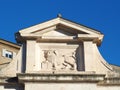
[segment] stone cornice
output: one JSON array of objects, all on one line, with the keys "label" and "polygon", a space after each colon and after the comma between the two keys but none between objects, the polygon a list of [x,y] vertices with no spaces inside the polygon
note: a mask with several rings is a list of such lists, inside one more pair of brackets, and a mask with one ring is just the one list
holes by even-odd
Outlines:
[{"label": "stone cornice", "polygon": [[23,74],[18,74],[18,78],[20,83],[29,82],[59,82],[57,83],[66,82],[72,83],[75,82],[89,82],[93,83],[96,82],[103,81],[105,76],[104,74],[78,74],[80,73],[76,74],[78,73],[74,74],[72,74],[66,73],[68,74],[60,73],[62,74],[58,73],[59,74],[55,73],[57,74],[52,74],[46,73],[48,74],[41,73],[43,74],[30,73],[27,73]]},{"label": "stone cornice", "polygon": [[97,84],[100,85],[109,86],[107,85],[116,86],[116,85],[120,86],[120,77],[108,77],[106,78],[102,81]]},{"label": "stone cornice", "polygon": [[120,84],[120,77],[113,77],[111,78],[107,77],[106,78],[104,74],[98,74],[88,73],[90,74],[86,73],[73,73],[75,74],[69,73],[64,74],[66,73],[54,73],[56,74],[46,73],[47,74],[43,73],[40,74],[36,73],[38,74],[34,73],[27,73],[23,74],[19,73],[18,75],[17,73],[18,77],[19,83],[28,83],[32,82],[41,83],[54,83],[52,82],[59,83],[83,83],[81,82],[85,83],[89,83],[87,82],[93,83],[97,83],[97,85],[102,86],[119,86]]}]

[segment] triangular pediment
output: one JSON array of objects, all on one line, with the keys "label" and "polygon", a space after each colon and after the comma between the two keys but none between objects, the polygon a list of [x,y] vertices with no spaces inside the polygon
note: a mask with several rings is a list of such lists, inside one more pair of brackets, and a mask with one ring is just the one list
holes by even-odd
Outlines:
[{"label": "triangular pediment", "polygon": [[84,39],[95,38],[99,40],[100,41],[102,41],[103,36],[104,35],[100,33],[100,32],[93,29],[87,27],[80,24],[75,23],[71,21],[58,17],[58,18],[53,19],[48,21],[34,26],[21,30],[18,32],[21,37],[36,37],[34,38],[46,36],[53,37],[73,36]]},{"label": "triangular pediment", "polygon": [[46,22],[33,26],[19,31],[21,33],[30,33],[28,34],[40,31],[45,30],[48,28],[50,28],[54,26],[64,26],[64,28],[67,28],[71,30],[74,30],[74,32],[79,31],[77,32],[82,32],[90,34],[100,34],[100,32],[87,27],[76,23],[70,21],[62,18],[57,18],[50,20]]}]

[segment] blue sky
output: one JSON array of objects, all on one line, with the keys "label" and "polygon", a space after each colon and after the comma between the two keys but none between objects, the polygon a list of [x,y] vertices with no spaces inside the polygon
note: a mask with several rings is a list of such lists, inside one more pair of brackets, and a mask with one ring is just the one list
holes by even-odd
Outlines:
[{"label": "blue sky", "polygon": [[120,0],[0,0],[0,38],[13,42],[15,42],[14,33],[20,30],[21,29],[26,28],[32,26],[56,17],[58,13],[61,13],[64,18],[68,19],[87,26],[93,28],[102,32],[105,36],[101,46],[99,48],[103,56],[106,60],[108,62],[112,64],[118,65],[120,66],[120,21]]}]

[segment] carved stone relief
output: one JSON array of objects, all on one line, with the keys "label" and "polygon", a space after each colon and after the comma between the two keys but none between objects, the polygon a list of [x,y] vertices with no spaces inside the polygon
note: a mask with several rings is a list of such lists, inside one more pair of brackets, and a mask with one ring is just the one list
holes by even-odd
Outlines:
[{"label": "carved stone relief", "polygon": [[61,54],[59,50],[42,50],[44,59],[41,63],[41,68],[44,70],[76,70],[77,69],[76,62],[76,58],[75,53],[77,52],[73,51],[75,52],[69,52],[67,53],[61,52]]}]

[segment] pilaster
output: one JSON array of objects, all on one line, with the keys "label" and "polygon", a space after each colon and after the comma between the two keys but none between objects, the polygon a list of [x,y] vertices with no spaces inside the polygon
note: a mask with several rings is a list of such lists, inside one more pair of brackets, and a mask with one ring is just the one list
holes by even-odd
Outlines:
[{"label": "pilaster", "polygon": [[34,40],[27,40],[26,43],[27,41],[27,45],[26,49],[27,47],[26,54],[27,52],[26,57],[26,72],[30,72],[34,70],[35,66],[35,61],[36,57],[35,59],[36,53],[36,41]]},{"label": "pilaster", "polygon": [[83,42],[84,48],[84,59],[85,67],[85,71],[93,71],[93,67],[91,67],[95,65],[91,65],[94,63],[94,59],[93,54],[94,56],[93,49],[93,42],[91,41],[85,41]]}]

